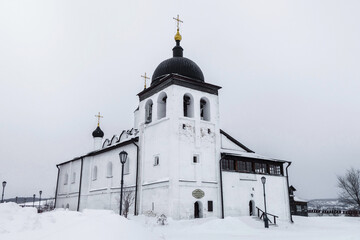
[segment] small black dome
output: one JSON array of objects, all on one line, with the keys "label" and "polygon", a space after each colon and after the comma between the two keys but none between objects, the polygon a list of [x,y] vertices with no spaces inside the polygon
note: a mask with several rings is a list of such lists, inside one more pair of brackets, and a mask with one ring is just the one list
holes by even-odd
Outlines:
[{"label": "small black dome", "polygon": [[204,82],[204,76],[200,68],[196,63],[191,60],[187,58],[183,57],[183,50],[180,45],[180,41],[176,41],[176,45],[173,49],[173,57],[161,62],[155,70],[152,77],[152,81],[151,85],[157,83],[160,79],[160,77],[173,73],[188,77],[200,82]]},{"label": "small black dome", "polygon": [[99,125],[93,132],[92,135],[95,139],[95,137],[99,137],[103,138],[104,134],[104,132],[100,129]]}]

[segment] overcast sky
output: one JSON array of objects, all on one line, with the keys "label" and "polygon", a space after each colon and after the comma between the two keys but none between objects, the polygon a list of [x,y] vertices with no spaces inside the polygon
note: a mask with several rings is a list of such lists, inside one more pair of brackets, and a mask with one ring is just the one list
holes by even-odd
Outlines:
[{"label": "overcast sky", "polygon": [[91,1],[87,0],[31,1],[0,0],[0,181],[6,180],[5,197],[30,196],[42,189],[45,197],[54,196],[57,176],[56,164],[88,152],[93,148],[92,132],[96,126],[95,114],[100,111],[104,117],[101,126],[107,138],[133,127],[133,113],[138,103],[137,93],[143,89],[143,79],[139,76],[146,72],[150,76],[161,61],[171,57],[177,25],[172,18],[179,14],[184,23],[181,27],[183,54],[197,63],[203,71],[206,82],[222,86],[219,95],[220,100],[221,128],[257,153],[294,162],[290,168],[290,183],[296,187],[298,196],[307,199],[337,197],[336,177],[352,166],[360,169],[360,43],[360,1],[208,1]]}]

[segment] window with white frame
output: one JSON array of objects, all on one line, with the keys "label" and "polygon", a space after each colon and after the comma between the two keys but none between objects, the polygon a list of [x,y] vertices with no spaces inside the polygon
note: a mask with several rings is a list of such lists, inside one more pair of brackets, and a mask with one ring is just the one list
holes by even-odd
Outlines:
[{"label": "window with white frame", "polygon": [[76,179],[76,172],[73,172],[72,174],[71,183],[74,184]]},{"label": "window with white frame", "polygon": [[108,162],[107,165],[107,172],[106,176],[109,178],[111,178],[113,175],[112,170],[113,172],[112,166],[112,162]]},{"label": "window with white frame", "polygon": [[64,185],[67,185],[68,183],[68,176],[67,172],[64,176]]},{"label": "window with white frame", "polygon": [[124,174],[129,174],[130,173],[129,169],[130,171],[130,160],[129,155],[124,165]]},{"label": "window with white frame", "polygon": [[97,180],[97,170],[98,170],[97,166],[94,166],[93,168],[92,175],[92,179],[93,181]]},{"label": "window with white frame", "polygon": [[154,156],[154,164],[152,165],[157,166],[159,165],[159,160],[160,160],[158,155],[156,156]]}]

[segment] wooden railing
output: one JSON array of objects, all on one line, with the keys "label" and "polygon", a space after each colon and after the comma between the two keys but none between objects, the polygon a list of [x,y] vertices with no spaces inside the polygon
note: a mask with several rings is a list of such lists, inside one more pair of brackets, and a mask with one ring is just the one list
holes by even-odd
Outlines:
[{"label": "wooden railing", "polygon": [[[272,224],[276,225],[276,218],[278,218],[278,216],[268,213],[266,213],[268,221]],[[256,206],[257,211],[257,215],[260,219],[264,219],[265,215],[265,212],[259,208],[257,207]],[[273,217],[273,223],[269,218],[269,216]]]}]

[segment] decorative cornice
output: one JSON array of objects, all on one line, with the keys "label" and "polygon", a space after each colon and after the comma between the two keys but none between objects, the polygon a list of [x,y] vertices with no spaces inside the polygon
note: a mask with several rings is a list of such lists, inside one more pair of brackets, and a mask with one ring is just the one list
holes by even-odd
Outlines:
[{"label": "decorative cornice", "polygon": [[188,88],[205,92],[216,95],[218,95],[218,90],[222,88],[219,86],[203,82],[200,82],[190,78],[176,74],[168,74],[160,80],[158,82],[156,85],[152,85],[138,94],[140,101],[141,101],[155,94],[169,86],[174,85],[182,86]]}]

